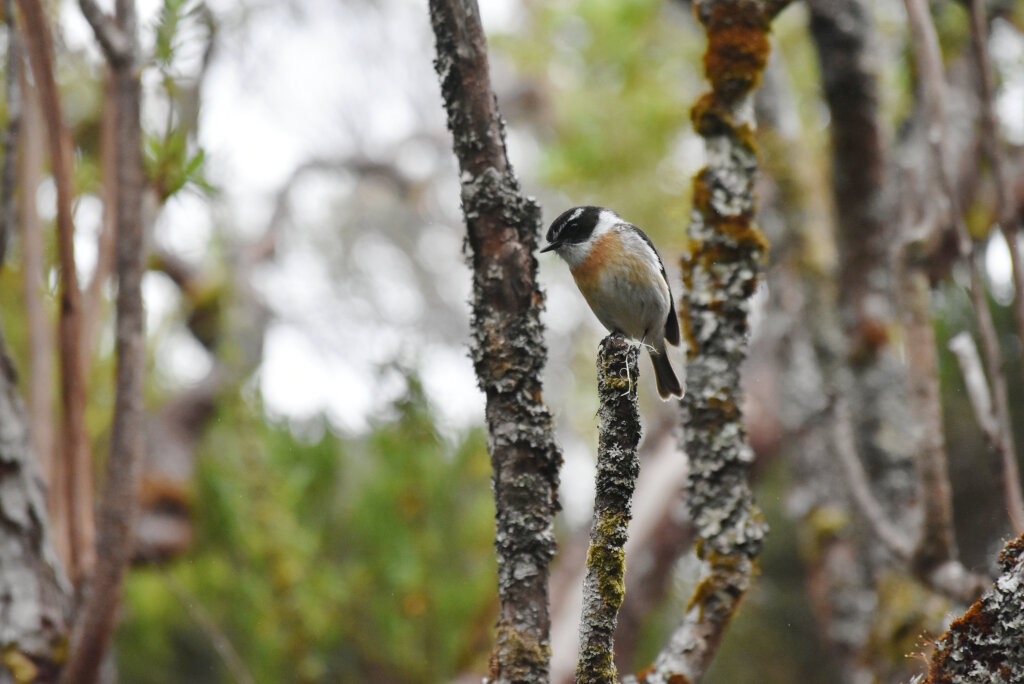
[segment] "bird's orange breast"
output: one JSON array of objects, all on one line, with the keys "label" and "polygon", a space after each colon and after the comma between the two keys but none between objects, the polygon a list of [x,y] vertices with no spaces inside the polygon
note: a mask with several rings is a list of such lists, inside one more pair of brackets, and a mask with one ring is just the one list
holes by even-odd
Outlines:
[{"label": "bird's orange breast", "polygon": [[602,287],[602,279],[607,282],[610,278],[623,279],[636,284],[645,284],[651,279],[650,266],[645,259],[624,248],[621,238],[616,232],[609,232],[596,240],[585,260],[576,267],[570,269],[579,288],[586,294]]}]

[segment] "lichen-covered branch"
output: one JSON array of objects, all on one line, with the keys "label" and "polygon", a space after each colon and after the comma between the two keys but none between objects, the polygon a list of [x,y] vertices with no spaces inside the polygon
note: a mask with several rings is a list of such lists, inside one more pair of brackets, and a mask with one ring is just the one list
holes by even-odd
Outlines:
[{"label": "lichen-covered branch", "polygon": [[741,407],[740,369],[747,352],[749,301],[760,281],[768,245],[754,221],[756,202],[753,190],[759,164],[754,140],[753,95],[768,61],[770,23],[779,6],[750,0],[706,0],[695,3],[695,13],[707,32],[708,44],[703,63],[712,90],[699,100],[691,112],[695,128],[705,141],[707,164],[694,178],[693,209],[688,230],[691,251],[683,260],[684,288],[680,313],[688,352],[687,395],[681,400],[686,451],[690,461],[686,492],[705,572],[684,619],[642,680],[646,682],[666,682],[676,675],[699,681],[716,653],[727,625],[747,590],[767,526],[754,501],[747,477],[754,454],[747,442]]},{"label": "lichen-covered branch", "polygon": [[576,676],[577,684],[610,684],[616,681],[614,658],[614,637],[619,610],[624,598],[625,553],[628,525],[632,515],[632,499],[639,471],[636,448],[641,434],[636,394],[639,348],[618,335],[608,335],[602,342],[598,353],[599,433],[594,516],[587,561],[587,573],[584,583],[583,612],[580,630],[580,656]]},{"label": "lichen-covered branch", "polygon": [[472,318],[472,355],[479,384],[485,395],[497,520],[496,543],[500,603],[496,644],[491,657],[491,679],[498,682],[547,682],[550,663],[548,585],[549,568],[555,549],[553,518],[557,508],[557,490],[561,453],[554,441],[552,419],[543,401],[540,377],[547,355],[539,316],[544,300],[536,281],[537,262],[534,256],[540,225],[539,206],[523,195],[506,155],[504,129],[490,83],[486,41],[475,0],[430,0],[430,13],[436,41],[436,66],[458,163],[473,275]]},{"label": "lichen-covered branch", "polygon": [[1024,613],[1020,608],[1024,603],[1024,534],[1005,545],[999,559],[1001,573],[989,590],[961,617],[953,621],[948,630],[938,641],[930,659],[927,677],[918,677],[913,681],[931,684],[950,684],[974,682],[988,682],[994,684],[1007,684],[1024,681]]},{"label": "lichen-covered branch", "polygon": [[69,627],[70,588],[52,548],[44,490],[30,447],[28,422],[16,384],[16,373],[0,335],[0,560],[0,682],[56,682]]}]

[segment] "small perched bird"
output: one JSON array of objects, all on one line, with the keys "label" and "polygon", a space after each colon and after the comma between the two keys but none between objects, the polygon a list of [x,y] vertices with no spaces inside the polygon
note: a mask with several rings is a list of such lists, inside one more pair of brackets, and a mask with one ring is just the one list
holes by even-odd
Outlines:
[{"label": "small perched bird", "polygon": [[551,225],[547,233],[548,244],[540,252],[555,251],[568,265],[577,285],[600,322],[610,331],[639,341],[649,348],[659,394],[664,400],[684,393],[666,354],[666,342],[677,346],[680,341],[680,331],[669,284],[663,264],[649,237],[638,227],[626,221],[610,210],[594,206],[580,206],[564,212]]}]

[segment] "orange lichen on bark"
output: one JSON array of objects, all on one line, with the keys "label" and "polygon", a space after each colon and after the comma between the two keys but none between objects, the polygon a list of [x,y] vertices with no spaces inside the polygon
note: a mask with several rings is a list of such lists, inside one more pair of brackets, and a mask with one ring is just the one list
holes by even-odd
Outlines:
[{"label": "orange lichen on bark", "polygon": [[705,25],[708,38],[708,45],[704,58],[705,73],[717,94],[730,99],[746,93],[758,86],[770,52],[769,32],[770,25],[762,7],[758,3],[747,1],[713,4],[707,17],[697,16]]}]

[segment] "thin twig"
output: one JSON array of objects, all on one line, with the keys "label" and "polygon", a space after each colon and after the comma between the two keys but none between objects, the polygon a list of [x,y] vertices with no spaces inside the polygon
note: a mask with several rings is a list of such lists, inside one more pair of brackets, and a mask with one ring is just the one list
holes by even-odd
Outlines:
[{"label": "thin twig", "polygon": [[82,297],[78,282],[74,243],[72,150],[70,137],[63,123],[61,101],[55,78],[55,63],[53,41],[45,11],[39,0],[17,0],[26,26],[25,41],[36,83],[47,132],[57,197],[57,236],[60,271],[60,312],[59,325],[60,393],[62,404],[62,424],[61,437],[62,471],[67,481],[65,490],[69,498],[67,511],[70,534],[70,560],[69,575],[76,584],[88,575],[95,561],[95,534],[93,504],[92,463],[85,419],[86,392],[82,340]]},{"label": "thin twig", "polygon": [[846,399],[841,396],[836,396],[833,407],[833,441],[836,455],[844,472],[847,486],[855,507],[869,526],[875,538],[879,540],[891,554],[902,562],[907,562],[912,557],[913,543],[891,520],[871,491],[868,476],[857,454],[851,412]]},{"label": "thin twig", "polygon": [[948,342],[948,347],[957,359],[975,417],[991,447],[995,450],[1001,435],[992,405],[989,387],[974,340],[968,332],[962,331],[955,336]]},{"label": "thin twig", "polygon": [[836,455],[844,472],[849,492],[855,508],[868,525],[872,533],[897,560],[908,566],[918,579],[935,591],[958,601],[967,602],[974,600],[987,583],[987,578],[969,571],[957,559],[927,558],[928,563],[914,563],[917,550],[913,541],[891,522],[890,518],[871,491],[868,477],[856,452],[850,408],[843,396],[835,396],[832,407],[833,423],[833,443]]},{"label": "thin twig", "polygon": [[949,155],[946,143],[945,83],[937,35],[925,0],[905,0],[921,81],[926,136],[931,146],[941,191],[947,201],[960,250],[966,259],[970,277],[970,295],[977,320],[986,364],[990,377],[992,400],[1002,436],[998,443],[1008,512],[1013,529],[1019,533],[1024,531],[1024,503],[1009,413],[1007,389],[1002,357],[995,326],[972,242],[953,186]]},{"label": "thin twig", "polygon": [[92,28],[96,37],[110,64],[115,67],[134,56],[134,48],[132,35],[126,27],[121,26],[110,16],[105,13],[94,0],[80,0],[79,4],[83,14]]},{"label": "thin twig", "polygon": [[[1014,288],[1015,320],[1018,338],[1024,340],[1024,258],[1021,253],[1019,235],[1019,217],[1012,195],[1004,148],[999,136],[999,125],[994,110],[994,78],[992,65],[988,52],[988,31],[983,0],[970,0],[972,46],[979,74],[978,83],[981,118],[981,134],[983,144],[991,163],[996,195],[998,224],[1007,244],[1010,258]],[[1024,502],[1016,458],[1016,451],[1011,441],[1003,446],[1000,440],[989,441],[997,446],[997,451],[1003,460],[1003,483],[1011,519],[1018,534],[1024,530]],[[991,392],[996,398],[996,426],[1012,424],[1008,406],[1000,406],[997,387],[992,387]],[[1002,368],[995,367],[989,358],[989,366],[994,382],[1000,381],[1005,385]],[[1003,433],[1012,436],[1012,431],[1004,427]]]},{"label": "thin twig", "polygon": [[980,132],[983,146],[992,165],[992,174],[996,192],[997,221],[1009,249],[1015,294],[1014,300],[1015,316],[1018,338],[1024,341],[1024,259],[1021,254],[1019,240],[1019,217],[1013,198],[1004,148],[999,135],[999,124],[993,105],[995,90],[993,68],[988,51],[988,28],[983,0],[970,0],[970,18],[972,46],[979,77],[977,81],[981,121]]},{"label": "thin twig", "polygon": [[912,563],[920,567],[930,567],[958,557],[955,537],[952,495],[943,422],[939,368],[931,302],[931,287],[928,275],[920,263],[903,263],[899,277],[907,348],[913,351],[907,355],[907,397],[914,423],[914,463],[921,490],[918,500],[922,511],[921,527]]},{"label": "thin twig", "polygon": [[200,602],[172,573],[165,571],[161,573],[166,585],[175,596],[192,619],[209,639],[211,644],[222,660],[236,682],[240,684],[255,684],[256,680],[234,647],[229,638],[205,609]]},{"label": "thin twig", "polygon": [[603,684],[615,681],[614,636],[620,607],[624,598],[625,552],[628,525],[632,516],[632,499],[639,471],[637,451],[641,431],[637,403],[636,384],[639,349],[620,336],[612,334],[602,340],[597,359],[599,398],[599,442],[594,510],[584,587],[584,599],[580,631],[579,659],[576,676],[576,684]]}]

